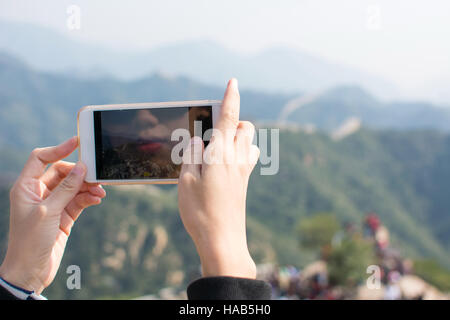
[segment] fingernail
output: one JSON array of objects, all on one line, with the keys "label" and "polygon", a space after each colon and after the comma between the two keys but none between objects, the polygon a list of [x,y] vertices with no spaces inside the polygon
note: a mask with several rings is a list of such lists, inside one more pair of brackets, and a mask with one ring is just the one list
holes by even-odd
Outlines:
[{"label": "fingernail", "polygon": [[67,140],[71,142],[69,143],[75,143],[73,144],[78,143],[78,137],[76,136],[74,136],[71,138]]},{"label": "fingernail", "polygon": [[84,165],[82,162],[77,162],[73,169],[72,168],[72,173],[76,175],[81,176],[83,175],[85,170]]},{"label": "fingernail", "polygon": [[202,139],[200,137],[196,136],[195,136],[193,138],[192,136],[190,143],[191,141],[192,146],[193,145],[201,144],[202,143]]},{"label": "fingernail", "polygon": [[236,78],[232,78],[229,82],[230,87],[234,89],[234,90],[238,90],[238,82]]}]

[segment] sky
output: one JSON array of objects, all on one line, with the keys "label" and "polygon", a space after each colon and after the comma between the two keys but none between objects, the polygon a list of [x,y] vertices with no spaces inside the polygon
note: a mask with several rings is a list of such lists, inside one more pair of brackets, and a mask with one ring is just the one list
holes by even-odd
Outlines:
[{"label": "sky", "polygon": [[[69,0],[0,0],[0,19],[28,22],[49,27],[81,40],[124,50],[143,50],[181,41],[200,40],[213,40],[231,50],[246,54],[281,45],[298,49],[381,76],[405,90],[419,95],[422,91],[428,95],[438,95],[447,90],[450,78],[450,1],[446,0],[270,0],[167,0],[161,1],[145,0],[94,0]],[[70,30],[67,26],[68,8],[75,4],[80,10],[80,29]]]}]

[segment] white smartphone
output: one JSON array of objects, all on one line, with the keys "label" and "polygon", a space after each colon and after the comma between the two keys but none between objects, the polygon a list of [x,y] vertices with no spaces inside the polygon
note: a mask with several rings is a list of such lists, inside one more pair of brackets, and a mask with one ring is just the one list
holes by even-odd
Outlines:
[{"label": "white smartphone", "polygon": [[189,138],[195,135],[201,136],[206,146],[222,105],[222,101],[214,100],[202,100],[200,101],[184,101],[157,103],[147,103],[87,106],[82,108],[78,113],[79,158],[87,167],[86,181],[91,183],[114,184],[164,184],[177,183],[181,168],[180,157],[180,149],[187,145]]}]

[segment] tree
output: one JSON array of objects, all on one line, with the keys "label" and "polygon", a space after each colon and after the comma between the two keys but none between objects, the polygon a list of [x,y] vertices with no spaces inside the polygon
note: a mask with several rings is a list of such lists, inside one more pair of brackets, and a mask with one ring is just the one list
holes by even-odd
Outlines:
[{"label": "tree", "polygon": [[329,213],[319,213],[310,217],[301,219],[298,224],[297,228],[297,232],[299,236],[300,245],[306,248],[314,250],[316,249],[320,249],[325,246],[330,244],[333,237],[340,229],[340,225],[336,217]]},{"label": "tree", "polygon": [[362,281],[367,277],[366,270],[369,265],[374,264],[375,260],[372,244],[360,237],[356,236],[350,236],[344,238],[340,244],[333,246],[330,251],[327,260],[330,285],[336,285],[353,286]]}]

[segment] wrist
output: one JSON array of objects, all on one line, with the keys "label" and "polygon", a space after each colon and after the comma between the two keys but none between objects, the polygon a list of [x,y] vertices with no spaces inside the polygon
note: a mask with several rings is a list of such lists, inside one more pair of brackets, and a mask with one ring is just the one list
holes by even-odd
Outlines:
[{"label": "wrist", "polygon": [[27,276],[27,272],[20,272],[18,268],[10,268],[7,263],[3,262],[0,266],[0,277],[9,283],[24,290],[34,292],[37,294],[41,293],[43,289],[43,286],[33,281],[33,277]]},{"label": "wrist", "polygon": [[219,246],[204,246],[201,248],[197,247],[202,265],[202,273],[204,277],[227,276],[254,279],[256,278],[256,266],[249,252],[246,244],[238,247],[229,245]]}]

